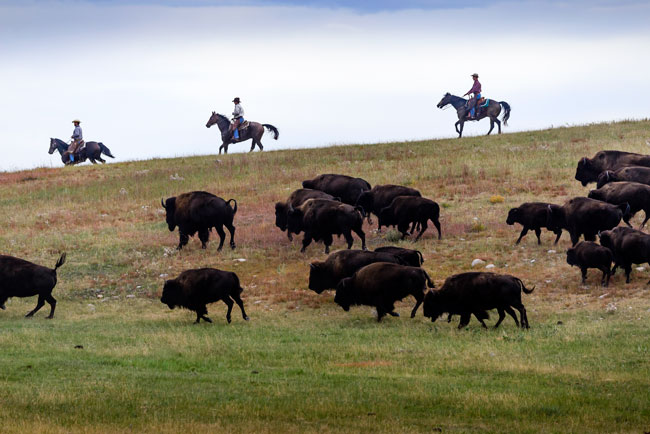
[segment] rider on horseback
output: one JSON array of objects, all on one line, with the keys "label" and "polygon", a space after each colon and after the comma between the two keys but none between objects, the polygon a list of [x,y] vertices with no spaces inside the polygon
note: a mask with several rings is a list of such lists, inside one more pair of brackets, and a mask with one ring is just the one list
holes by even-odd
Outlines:
[{"label": "rider on horseback", "polygon": [[240,103],[239,97],[236,97],[233,101],[235,105],[233,113],[233,123],[231,127],[231,132],[233,140],[239,140],[239,133],[238,128],[245,120],[243,116],[244,114],[244,110]]},{"label": "rider on horseback", "polygon": [[72,121],[75,127],[72,136],[71,135],[72,140],[67,152],[69,153],[70,161],[73,162],[75,153],[84,145],[82,130],[80,126],[80,120],[76,119]]},{"label": "rider on horseback", "polygon": [[473,94],[473,97],[470,98],[467,104],[467,119],[477,119],[479,114],[474,112],[478,109],[477,104],[481,96],[481,84],[478,80],[478,73],[472,74],[474,83],[471,89],[465,94],[463,96]]}]

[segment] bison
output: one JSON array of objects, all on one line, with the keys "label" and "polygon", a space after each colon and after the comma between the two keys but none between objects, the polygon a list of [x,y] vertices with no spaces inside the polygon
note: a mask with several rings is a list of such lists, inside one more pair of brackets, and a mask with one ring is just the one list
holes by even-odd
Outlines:
[{"label": "bison", "polygon": [[344,278],[352,276],[358,270],[367,265],[377,262],[385,262],[409,265],[398,256],[390,253],[386,253],[357,250],[343,250],[330,254],[324,262],[315,261],[310,264],[309,284],[308,288],[319,294],[328,289],[335,289],[339,282]]},{"label": "bison", "polygon": [[607,248],[590,241],[581,241],[574,247],[567,249],[567,263],[572,266],[576,266],[581,269],[582,277],[582,284],[586,284],[587,272],[588,268],[594,268],[599,269],[602,273],[601,285],[606,287],[609,283],[610,277],[612,273],[611,267],[613,259],[613,254],[611,250]]},{"label": "bison", "polygon": [[557,244],[562,234],[562,228],[549,225],[549,208],[560,208],[557,205],[539,202],[533,202],[531,203],[524,203],[518,207],[510,209],[506,221],[507,225],[514,225],[515,222],[521,224],[523,228],[515,244],[519,244],[522,239],[529,230],[534,230],[538,241],[539,246],[541,243],[541,228],[546,228],[550,231],[554,232],[556,236],[554,244]]},{"label": "bison", "polygon": [[419,250],[416,250],[392,246],[387,246],[383,247],[379,247],[374,249],[375,252],[389,253],[401,259],[404,264],[417,267],[421,266],[424,262],[422,254]]},{"label": "bison", "polygon": [[353,275],[340,281],[337,287],[334,301],[346,311],[353,305],[365,305],[377,307],[377,320],[381,321],[382,317],[388,314],[392,316],[400,316],[394,310],[394,303],[410,295],[414,296],[416,303],[410,314],[412,319],[424,298],[426,287],[432,288],[436,287],[426,272],[421,268],[381,262],[368,265],[362,268]]},{"label": "bison", "polygon": [[417,242],[428,227],[428,220],[432,221],[438,232],[438,239],[441,239],[441,228],[439,220],[440,208],[438,204],[432,200],[426,198],[411,196],[398,196],[393,200],[389,206],[382,209],[379,214],[378,223],[379,229],[383,226],[397,226],[398,231],[402,233],[402,239],[404,239],[408,233],[409,224],[414,223],[420,225],[420,230],[415,240]]},{"label": "bison", "polygon": [[613,253],[615,265],[613,272],[619,266],[624,269],[626,276],[626,283],[630,283],[630,276],[632,268],[632,264],[650,263],[650,235],[644,233],[640,231],[628,228],[617,228],[610,231],[605,231],[600,233],[600,241],[601,245],[610,249]]},{"label": "bison", "polygon": [[472,314],[480,321],[483,327],[488,328],[483,320],[488,318],[487,310],[497,309],[499,318],[494,327],[498,328],[507,313],[513,318],[518,328],[520,324],[512,308],[517,309],[521,315],[521,328],[529,328],[526,310],[521,301],[521,291],[527,294],[533,293],[534,288],[528,290],[521,280],[511,275],[503,275],[486,272],[468,272],[454,275],[446,279],[440,290],[436,291],[429,291],[425,296],[423,309],[425,317],[431,318],[432,323],[445,313],[452,315],[456,314],[460,315],[459,329],[463,328],[468,325]]},{"label": "bison", "polygon": [[[161,199],[161,203],[166,212],[166,221],[168,225],[169,231],[173,231],[177,225],[179,229],[179,243],[176,249],[180,250],[189,242],[189,236],[193,236],[197,231],[204,250],[207,246],[210,230],[214,227],[220,237],[219,252],[222,248],[225,238],[224,225],[230,233],[230,248],[235,249],[233,219],[237,211],[237,201],[233,199],[225,200],[210,193],[202,191],[193,191],[195,192],[184,193],[176,197],[171,197],[165,200]],[[229,203],[234,202],[234,209]]]},{"label": "bison", "polygon": [[222,300],[228,307],[226,316],[227,322],[231,323],[231,313],[233,306],[233,300],[239,306],[244,320],[249,320],[244,308],[240,295],[243,291],[238,276],[233,272],[224,271],[212,268],[203,268],[183,271],[177,278],[166,281],[162,293],[161,302],[170,308],[181,307],[195,312],[197,316],[195,323],[199,323],[201,319],[207,322],[212,322],[207,316],[207,304]]},{"label": "bison", "polygon": [[372,213],[378,216],[380,211],[384,208],[390,205],[394,198],[401,196],[409,196],[422,197],[419,191],[409,187],[388,184],[374,186],[371,190],[361,193],[355,205],[362,207],[367,215],[370,223],[370,214]]},{"label": "bison", "polygon": [[296,208],[291,208],[288,213],[288,230],[294,233],[304,232],[301,252],[304,252],[312,240],[325,242],[325,253],[329,253],[329,249],[333,241],[333,235],[344,235],[349,250],[352,246],[354,241],[351,234],[353,230],[360,238],[362,242],[362,249],[366,250],[365,234],[362,229],[363,217],[359,210],[350,205],[335,201],[323,199],[310,199]]},{"label": "bison", "polygon": [[298,207],[303,204],[306,200],[315,198],[324,199],[335,200],[335,198],[329,194],[319,190],[309,189],[298,189],[290,195],[286,202],[277,202],[275,206],[276,226],[282,231],[287,231],[288,240],[293,241],[292,232],[287,230],[288,218],[288,213],[289,209]]},{"label": "bison", "polygon": [[53,319],[56,305],[56,299],[52,296],[52,292],[57,282],[57,269],[65,263],[67,253],[63,253],[58,260],[53,269],[38,265],[22,259],[10,256],[0,255],[0,308],[4,310],[6,301],[11,297],[18,297],[23,298],[38,295],[37,305],[33,310],[26,314],[26,317],[31,317],[39,310],[43,307],[46,301],[50,306],[50,313],[46,318]]},{"label": "bison", "polygon": [[584,234],[585,240],[594,242],[597,232],[610,229],[615,227],[620,223],[621,219],[629,213],[629,204],[614,205],[593,199],[581,197],[576,197],[565,202],[563,206],[555,208],[549,207],[549,221],[548,225],[555,227],[559,227],[568,231],[570,235],[573,247],[579,240],[580,236]]},{"label": "bison", "polygon": [[344,203],[351,205],[356,205],[358,198],[363,192],[371,189],[371,185],[362,178],[354,178],[346,175],[332,174],[322,174],[310,180],[306,180],[302,182],[303,188],[320,190],[340,199]]},{"label": "bison", "polygon": [[607,170],[614,171],[626,166],[639,166],[650,167],[650,156],[640,154],[618,151],[607,150],[600,151],[591,159],[584,157],[578,163],[575,176],[575,179],[580,181],[584,187],[589,183],[597,181],[599,175]]},{"label": "bison", "polygon": [[650,218],[650,186],[644,184],[633,182],[612,182],[596,190],[591,190],[587,197],[617,205],[627,203],[630,207],[629,213],[623,217],[624,222],[631,227],[629,221],[638,211],[643,210],[645,214],[644,220],[640,226],[641,229]]},{"label": "bison", "polygon": [[597,182],[597,188],[599,189],[608,183],[613,182],[621,181],[636,182],[647,185],[650,185],[650,167],[630,166],[632,167],[624,167],[614,171],[607,170],[598,175]]}]

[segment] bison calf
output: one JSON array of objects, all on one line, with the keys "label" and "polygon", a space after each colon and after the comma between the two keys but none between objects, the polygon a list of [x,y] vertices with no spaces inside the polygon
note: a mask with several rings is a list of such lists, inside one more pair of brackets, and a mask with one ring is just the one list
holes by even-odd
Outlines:
[{"label": "bison calf", "polygon": [[523,228],[515,244],[519,244],[522,239],[529,230],[534,230],[538,241],[539,246],[541,243],[541,228],[545,228],[555,233],[556,237],[554,244],[557,244],[562,234],[562,229],[549,223],[549,209],[560,207],[557,205],[539,202],[524,203],[518,207],[510,209],[506,221],[507,225],[513,225],[516,223],[522,224]]},{"label": "bison calf", "polygon": [[581,241],[574,247],[567,249],[567,263],[572,266],[576,266],[581,269],[582,277],[582,284],[586,284],[587,272],[588,268],[594,268],[599,269],[602,273],[601,285],[608,286],[611,274],[611,267],[613,259],[613,252],[607,248],[590,241]]},{"label": "bison calf", "polygon": [[202,319],[208,322],[212,322],[207,316],[207,304],[222,300],[228,307],[226,318],[229,324],[231,320],[231,313],[234,300],[241,310],[243,319],[248,320],[240,295],[243,291],[238,276],[234,273],[211,268],[203,268],[183,271],[176,279],[166,281],[162,292],[161,302],[171,308],[182,307],[197,313],[196,324]]},{"label": "bison calf", "polygon": [[630,283],[630,276],[633,264],[639,264],[648,263],[650,266],[650,235],[640,231],[629,228],[619,227],[613,230],[605,231],[599,234],[601,245],[610,249],[613,253],[615,265],[614,270],[619,266],[624,269],[626,276],[626,283]]},{"label": "bison calf", "polygon": [[286,202],[278,202],[275,204],[276,226],[282,231],[287,231],[288,240],[293,241],[292,232],[288,228],[288,214],[289,210],[301,206],[307,199],[322,199],[335,200],[334,197],[320,190],[308,189],[297,189],[289,197]]},{"label": "bison calf", "polygon": [[499,318],[494,327],[498,328],[507,313],[513,318],[518,328],[520,324],[512,308],[517,309],[520,313],[522,328],[529,328],[526,310],[521,301],[521,291],[527,294],[531,293],[535,288],[528,290],[520,279],[510,275],[502,275],[486,272],[467,272],[448,277],[439,291],[429,291],[426,295],[424,301],[424,316],[430,318],[433,322],[445,313],[451,315],[458,314],[461,318],[458,328],[460,329],[468,325],[472,314],[480,321],[483,327],[488,328],[483,320],[488,318],[487,310],[497,309]]},{"label": "bison calf", "polygon": [[11,297],[18,297],[22,298],[38,295],[37,305],[33,310],[26,314],[26,317],[30,317],[43,307],[44,303],[48,302],[51,308],[50,313],[47,317],[49,319],[53,318],[56,305],[56,301],[52,295],[52,292],[57,282],[57,274],[56,270],[65,263],[66,253],[63,253],[52,269],[32,263],[28,261],[10,256],[0,255],[0,308],[4,310],[6,300]]},{"label": "bison calf", "polygon": [[414,296],[416,303],[411,313],[412,319],[424,298],[426,287],[433,288],[433,283],[426,272],[420,268],[388,263],[374,263],[362,268],[351,277],[343,279],[338,284],[334,301],[348,312],[351,305],[366,305],[376,307],[378,322],[387,314],[394,316],[400,316],[394,310],[394,303],[410,295]]},{"label": "bison calf", "polygon": [[398,231],[402,233],[402,239],[404,239],[408,233],[408,228],[411,223],[420,224],[420,231],[415,240],[416,242],[421,237],[428,227],[427,221],[431,220],[436,228],[438,233],[438,239],[441,239],[441,228],[439,220],[440,213],[440,209],[438,204],[432,200],[420,197],[412,196],[398,196],[393,200],[389,206],[382,209],[379,214],[378,223],[379,229],[382,226],[392,226],[397,225]]}]

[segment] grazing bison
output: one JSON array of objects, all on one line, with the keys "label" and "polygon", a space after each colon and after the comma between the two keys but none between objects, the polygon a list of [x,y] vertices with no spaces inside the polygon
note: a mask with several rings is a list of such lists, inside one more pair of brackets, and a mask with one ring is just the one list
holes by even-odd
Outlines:
[{"label": "grazing bison", "polygon": [[0,308],[4,310],[6,300],[12,297],[18,297],[22,298],[38,295],[37,305],[33,310],[26,314],[26,317],[32,317],[36,312],[42,308],[46,301],[50,306],[50,313],[46,318],[53,319],[56,305],[56,301],[52,295],[52,292],[57,282],[57,274],[56,270],[65,263],[66,253],[63,253],[52,269],[29,262],[25,260],[10,256],[0,255]]},{"label": "grazing bison", "polygon": [[185,270],[176,278],[165,282],[161,299],[162,303],[167,305],[171,310],[178,306],[193,311],[197,314],[196,323],[199,323],[201,319],[208,322],[212,322],[207,316],[207,304],[222,300],[228,307],[226,316],[227,322],[231,323],[231,313],[234,301],[241,309],[243,320],[249,320],[244,308],[240,295],[243,291],[238,276],[234,273],[211,268]]},{"label": "grazing bison", "polygon": [[605,231],[600,233],[600,241],[601,245],[610,249],[613,253],[615,265],[614,270],[619,266],[624,269],[626,276],[626,283],[630,283],[630,276],[632,268],[632,264],[639,264],[648,263],[650,266],[650,235],[644,233],[640,231],[628,228],[617,228],[610,231]]},{"label": "grazing bison", "polygon": [[541,228],[546,228],[556,234],[556,238],[554,244],[557,244],[562,234],[562,228],[549,225],[549,208],[559,208],[559,206],[553,204],[537,202],[531,203],[524,203],[518,207],[510,209],[506,221],[507,225],[514,225],[515,222],[521,224],[523,228],[515,244],[519,244],[522,238],[526,235],[529,230],[534,230],[538,241],[539,246],[541,243]]},{"label": "grazing bison", "polygon": [[393,200],[394,199],[399,196],[409,196],[422,197],[419,191],[409,187],[388,184],[374,186],[371,190],[362,192],[355,205],[362,207],[367,215],[370,223],[370,214],[374,213],[377,217],[382,209],[390,205]]},{"label": "grazing bison", "polygon": [[315,261],[310,264],[309,285],[309,289],[319,294],[328,289],[335,289],[338,284],[343,278],[350,277],[357,271],[363,267],[372,263],[381,262],[387,262],[405,265],[409,265],[396,255],[389,253],[385,253],[357,250],[342,250],[330,254],[326,260],[322,262]]},{"label": "grazing bison", "polygon": [[383,247],[379,247],[374,249],[375,252],[389,253],[401,259],[404,264],[417,267],[421,266],[424,262],[422,254],[419,250],[416,250],[392,246],[387,246]]},{"label": "grazing bison", "polygon": [[306,200],[315,198],[324,199],[335,200],[335,198],[329,194],[319,190],[309,189],[298,189],[290,195],[286,202],[277,202],[275,206],[276,226],[282,231],[287,231],[288,238],[291,242],[293,238],[291,231],[287,230],[288,214],[289,209],[298,207],[303,204]]},{"label": "grazing bison", "polygon": [[451,315],[458,314],[461,318],[458,328],[460,329],[468,325],[472,314],[480,321],[483,327],[488,328],[483,320],[488,318],[487,310],[497,309],[499,318],[494,327],[498,328],[507,313],[513,318],[518,328],[520,324],[512,308],[517,309],[520,313],[522,328],[529,328],[526,310],[521,301],[521,291],[529,295],[535,288],[528,290],[520,279],[510,275],[502,275],[486,272],[467,272],[448,277],[439,291],[429,291],[426,295],[424,301],[424,316],[430,318],[433,322],[445,313]]},{"label": "grazing bison", "polygon": [[305,188],[320,190],[340,199],[344,203],[351,205],[355,205],[359,197],[363,192],[371,189],[371,185],[366,181],[361,178],[354,178],[346,175],[330,174],[322,174],[310,180],[304,180],[301,185]]},{"label": "grazing bison", "polygon": [[377,307],[377,320],[380,321],[384,315],[399,316],[394,310],[394,303],[412,294],[416,300],[416,304],[410,313],[412,319],[424,298],[426,287],[435,288],[434,284],[424,270],[420,268],[388,263],[375,263],[363,267],[352,276],[341,280],[337,287],[334,301],[346,311],[353,305],[365,305]]},{"label": "grazing bison", "polygon": [[626,166],[639,166],[650,167],[650,156],[640,154],[617,151],[605,150],[607,151],[600,151],[591,159],[584,157],[578,163],[576,171],[575,179],[581,182],[584,187],[589,183],[597,181],[599,175],[607,170],[614,171]]},{"label": "grazing bison", "polygon": [[567,249],[567,263],[572,266],[576,266],[581,269],[582,277],[582,284],[586,284],[587,272],[588,268],[594,268],[599,269],[602,273],[601,285],[607,287],[612,273],[611,269],[613,258],[613,254],[611,250],[607,248],[590,241],[581,241],[574,247]]},{"label": "grazing bison", "polygon": [[599,189],[608,183],[613,182],[621,181],[636,182],[647,185],[650,185],[650,167],[630,166],[632,167],[624,167],[614,171],[607,170],[598,175],[597,182],[597,188]]},{"label": "grazing bison", "polygon": [[622,218],[628,226],[632,225],[628,222],[638,211],[642,210],[646,213],[644,220],[640,226],[641,229],[650,218],[650,186],[644,184],[633,182],[612,182],[596,190],[591,190],[587,197],[594,199],[617,205],[627,203],[630,207],[629,213]]},{"label": "grazing bison", "polygon": [[[214,227],[220,237],[219,252],[222,248],[225,238],[224,225],[230,233],[230,248],[235,249],[233,220],[237,210],[237,203],[235,199],[225,200],[210,193],[201,190],[182,194],[176,197],[171,197],[161,202],[162,206],[166,211],[166,220],[170,232],[178,225],[180,241],[177,247],[178,251],[189,242],[189,237],[197,232],[204,250],[207,246],[210,230]],[[234,202],[234,208],[230,207],[230,202]]]},{"label": "grazing bison", "polygon": [[568,231],[570,235],[572,243],[575,247],[580,237],[583,233],[586,241],[594,241],[598,232],[616,227],[624,216],[629,212],[629,204],[613,205],[608,203],[593,199],[581,197],[577,197],[567,201],[563,206],[555,208],[549,207],[549,226],[559,227]]},{"label": "grazing bison", "polygon": [[410,196],[398,196],[393,200],[389,206],[382,209],[379,214],[378,223],[379,229],[383,226],[392,226],[397,225],[398,231],[402,233],[402,239],[404,239],[408,233],[409,224],[414,223],[420,225],[420,231],[415,240],[417,242],[428,227],[428,220],[432,221],[438,232],[438,239],[441,239],[441,228],[439,220],[440,210],[439,205],[432,200],[420,197]]},{"label": "grazing bison", "polygon": [[362,249],[366,250],[365,234],[362,229],[363,218],[359,210],[350,205],[335,201],[323,199],[310,199],[298,207],[290,209],[288,213],[288,230],[294,233],[304,232],[304,236],[301,251],[303,253],[312,240],[325,242],[325,253],[329,253],[329,249],[333,241],[333,235],[343,235],[347,241],[348,249],[352,247],[354,241],[351,234],[353,230],[360,238],[362,242]]}]

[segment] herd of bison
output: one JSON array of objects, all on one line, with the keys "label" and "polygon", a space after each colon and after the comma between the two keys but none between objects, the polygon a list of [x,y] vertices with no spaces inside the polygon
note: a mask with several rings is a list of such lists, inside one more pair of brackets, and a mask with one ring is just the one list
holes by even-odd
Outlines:
[{"label": "herd of bison", "polygon": [[[508,313],[518,326],[528,328],[528,320],[520,294],[533,292],[519,279],[510,275],[482,272],[460,273],[447,278],[439,291],[422,266],[424,259],[418,250],[387,246],[368,251],[362,226],[365,218],[372,225],[372,215],[376,216],[379,233],[383,227],[397,227],[402,239],[415,233],[414,242],[419,240],[431,221],[441,239],[440,208],[433,200],[422,197],[417,189],[396,185],[380,185],[373,187],[365,180],[344,175],[326,174],[302,182],[303,188],[294,191],[286,201],[275,204],[276,226],[292,240],[294,234],[303,233],[301,253],[314,241],[324,243],[327,260],[309,264],[309,288],[318,294],[326,290],[336,290],[334,301],[347,312],[352,305],[368,305],[376,308],[378,322],[386,315],[399,316],[394,310],[394,303],[411,295],[417,300],[411,312],[412,318],[422,303],[424,315],[434,321],[446,313],[449,322],[454,314],[460,317],[459,329],[468,325],[472,314],[485,328],[489,310],[496,309],[499,315],[496,328]],[[586,197],[575,197],[560,205],[540,202],[526,203],[509,211],[506,223],[523,225],[517,245],[529,230],[534,230],[539,244],[542,227],[554,232],[557,244],[564,230],[569,233],[573,246],[567,252],[567,264],[581,268],[583,284],[589,267],[602,270],[602,285],[607,286],[617,267],[624,269],[628,283],[633,265],[650,262],[650,236],[640,230],[650,217],[650,156],[617,151],[600,151],[591,159],[585,157],[578,162],[575,178],[584,185],[597,181],[597,188]],[[196,191],[161,200],[170,232],[179,229],[179,251],[196,233],[205,249],[212,229],[220,236],[218,250],[222,249],[226,237],[224,226],[230,234],[230,248],[235,248],[235,227],[233,223],[237,210],[236,199],[225,200],[207,192]],[[236,273],[209,268],[187,270],[164,284],[161,301],[171,309],[181,307],[196,312],[196,322],[211,321],[207,316],[207,304],[221,300],[228,306],[226,318],[229,323],[234,302],[238,305],[245,320],[249,320],[240,296],[243,289]],[[57,269],[64,264],[66,257],[64,252],[52,269],[10,256],[0,255],[0,308],[4,309],[7,298],[38,296],[37,306],[26,315],[31,317],[47,302],[51,307],[48,319],[53,317],[56,304],[52,292],[57,282]],[[345,237],[348,249],[329,254],[334,235]],[[641,209],[646,214],[639,230],[633,229],[629,221]],[[351,250],[354,240],[352,232],[360,238],[362,250]],[[621,220],[628,226],[619,226]]]}]

